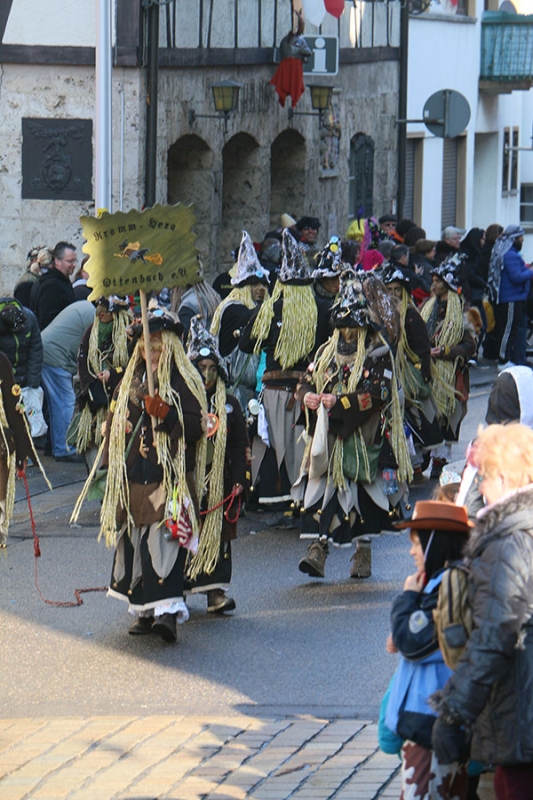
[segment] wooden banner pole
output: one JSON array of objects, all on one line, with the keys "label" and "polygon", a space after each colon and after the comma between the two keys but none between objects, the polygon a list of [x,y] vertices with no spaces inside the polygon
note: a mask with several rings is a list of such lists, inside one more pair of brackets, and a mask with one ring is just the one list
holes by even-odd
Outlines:
[{"label": "wooden banner pole", "polygon": [[[155,388],[151,360],[151,348],[146,291],[139,290],[143,333],[145,354],[146,371],[148,390],[148,394],[153,397],[155,394]],[[153,435],[155,440],[155,430],[158,420],[152,416],[151,418]]]}]

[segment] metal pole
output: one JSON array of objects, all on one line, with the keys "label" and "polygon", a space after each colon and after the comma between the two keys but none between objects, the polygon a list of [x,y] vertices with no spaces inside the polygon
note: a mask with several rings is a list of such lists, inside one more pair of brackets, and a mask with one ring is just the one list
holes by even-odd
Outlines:
[{"label": "metal pole", "polygon": [[145,167],[145,206],[150,207],[154,205],[156,200],[157,154],[157,131],[158,97],[159,47],[159,5],[152,2],[147,12],[148,26],[148,43],[147,52],[148,76],[146,132]]},{"label": "metal pole", "polygon": [[96,102],[95,159],[96,163],[95,174],[95,211],[97,215],[100,209],[105,209],[112,213],[112,75],[111,0],[97,0],[96,9]]},{"label": "metal pole", "polygon": [[401,7],[400,28],[400,54],[399,77],[398,120],[398,140],[397,144],[398,158],[397,204],[396,214],[398,221],[403,217],[403,207],[405,198],[406,176],[405,170],[406,154],[406,128],[407,106],[408,60],[409,26],[409,5],[408,0],[403,0]]}]

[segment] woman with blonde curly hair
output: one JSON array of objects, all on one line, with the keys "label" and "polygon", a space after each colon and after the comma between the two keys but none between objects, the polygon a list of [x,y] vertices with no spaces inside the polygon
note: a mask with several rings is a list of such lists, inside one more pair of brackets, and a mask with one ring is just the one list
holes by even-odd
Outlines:
[{"label": "woman with blonde curly hair", "polygon": [[533,429],[520,424],[491,425],[479,434],[471,457],[478,471],[477,480],[486,504],[478,513],[476,528],[467,546],[466,557],[469,563],[468,594],[474,617],[474,627],[457,667],[439,696],[434,698],[439,717],[433,729],[432,746],[442,764],[470,758],[496,765],[494,783],[497,800],[533,797],[533,619]]}]

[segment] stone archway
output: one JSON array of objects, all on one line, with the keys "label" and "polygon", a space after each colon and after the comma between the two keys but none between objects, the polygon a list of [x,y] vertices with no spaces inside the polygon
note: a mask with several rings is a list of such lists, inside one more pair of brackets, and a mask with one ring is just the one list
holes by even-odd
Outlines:
[{"label": "stone archway", "polygon": [[306,143],[304,137],[298,132],[292,129],[287,129],[279,134],[271,145],[271,187],[270,210],[270,229],[279,228],[281,214],[288,213],[298,218],[306,213],[305,183],[306,179]]},{"label": "stone archway", "polygon": [[227,265],[231,263],[230,252],[237,247],[240,242],[242,229],[247,230],[253,239],[261,240],[268,226],[268,193],[265,189],[263,170],[263,161],[264,155],[255,138],[245,132],[239,132],[226,143],[222,152],[223,171],[222,194],[222,223],[219,239],[219,262]]},{"label": "stone archway", "polygon": [[213,221],[212,217],[214,201],[213,160],[212,151],[204,140],[193,134],[188,134],[179,138],[168,150],[167,173],[167,203],[174,204],[180,202],[186,204],[194,203],[197,221],[196,230],[198,237],[196,245],[204,262],[212,246],[212,231]]}]

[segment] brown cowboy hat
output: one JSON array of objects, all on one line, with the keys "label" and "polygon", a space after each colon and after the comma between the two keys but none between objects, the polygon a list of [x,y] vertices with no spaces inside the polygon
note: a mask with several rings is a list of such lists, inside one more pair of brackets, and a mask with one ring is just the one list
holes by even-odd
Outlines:
[{"label": "brown cowboy hat", "polygon": [[474,527],[474,523],[469,520],[466,508],[442,501],[427,500],[416,502],[413,514],[411,519],[394,523],[395,529],[403,529],[410,528],[414,530],[434,530],[467,533]]}]

